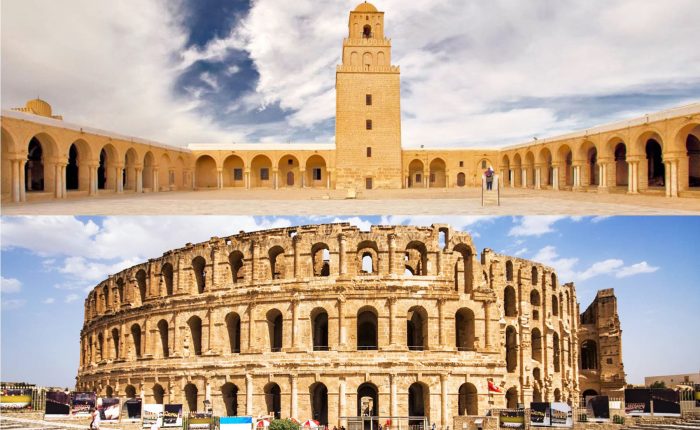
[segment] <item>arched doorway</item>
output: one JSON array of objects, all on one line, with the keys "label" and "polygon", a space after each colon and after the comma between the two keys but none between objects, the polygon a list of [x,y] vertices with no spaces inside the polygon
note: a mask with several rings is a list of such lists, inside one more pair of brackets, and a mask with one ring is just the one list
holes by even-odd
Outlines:
[{"label": "arched doorway", "polygon": [[198,389],[194,383],[189,383],[184,387],[186,403],[189,411],[193,412],[197,411],[198,403]]},{"label": "arched doorway", "polygon": [[286,177],[286,186],[291,187],[293,187],[295,184],[295,180],[294,173],[292,172],[287,172]]},{"label": "arched doorway", "polygon": [[660,188],[665,186],[665,166],[663,162],[663,154],[662,147],[658,140],[653,138],[647,140],[645,147],[647,163],[647,183],[649,188]]},{"label": "arched doorway", "polygon": [[372,308],[363,308],[358,312],[357,319],[357,334],[356,332],[357,346],[358,350],[378,350],[378,321],[376,311]]},{"label": "arched doorway", "polygon": [[142,176],[142,183],[144,188],[153,191],[155,186],[154,181],[154,156],[149,150],[144,156]]},{"label": "arched doorway", "polygon": [[316,188],[323,188],[327,187],[327,173],[325,160],[319,155],[313,155],[306,160],[306,173],[305,186]]},{"label": "arched doorway", "polygon": [[158,322],[157,326],[160,338],[161,348],[161,357],[165,358],[169,357],[169,329],[167,321],[163,319]]},{"label": "arched doorway", "polygon": [[215,160],[211,156],[203,155],[197,159],[195,167],[195,186],[198,188],[216,188],[218,183],[217,176],[218,174]]},{"label": "arched doorway", "polygon": [[464,187],[466,183],[466,176],[463,172],[459,172],[457,176],[457,186],[460,187]]},{"label": "arched doorway", "polygon": [[470,351],[474,350],[475,338],[475,320],[473,311],[468,308],[460,308],[455,315],[455,323],[456,345],[458,351]]},{"label": "arched doorway", "polygon": [[230,353],[239,353],[240,351],[241,320],[239,315],[235,312],[231,312],[225,316],[225,320],[228,334]]},{"label": "arched doorway", "polygon": [[407,346],[410,351],[422,351],[428,348],[428,316],[426,310],[420,306],[413,306],[409,311],[407,317]]},{"label": "arched doorway", "polygon": [[117,181],[116,174],[116,163],[118,159],[116,149],[110,143],[100,149],[99,164],[97,174],[98,189],[105,189],[116,190]]},{"label": "arched doorway", "polygon": [[124,166],[125,166],[122,177],[123,189],[127,190],[136,191],[136,166],[138,158],[137,154],[134,148],[129,148],[125,155],[125,161]]},{"label": "arched doorway", "polygon": [[322,309],[315,309],[312,313],[312,333],[313,351],[326,351],[329,349],[328,342],[328,315],[326,311]]},{"label": "arched doorway", "polygon": [[281,157],[278,164],[279,177],[283,182],[278,186],[287,187],[301,187],[300,164],[296,157],[290,154]]},{"label": "arched doorway", "polygon": [[424,186],[423,170],[424,170],[423,162],[417,159],[413,159],[409,164],[408,188],[423,188]]},{"label": "arched doorway", "polygon": [[264,155],[258,155],[251,161],[251,187],[272,187],[273,183],[272,178],[272,164],[270,159]]},{"label": "arched doorway", "polygon": [[163,387],[159,384],[155,384],[152,389],[154,403],[159,404],[164,404],[164,397],[165,391]]},{"label": "arched doorway", "polygon": [[192,344],[192,353],[197,356],[202,355],[202,319],[195,315],[190,318],[187,322],[189,328]]},{"label": "arched doorway", "polygon": [[560,170],[558,175],[560,179],[560,188],[565,187],[571,187],[573,184],[573,157],[571,149],[568,145],[562,145],[558,151],[558,165]]},{"label": "arched doorway", "polygon": [[511,409],[516,409],[518,406],[518,392],[516,387],[510,387],[512,388],[508,389],[505,396],[506,400],[506,408]]},{"label": "arched doorway", "polygon": [[310,388],[312,420],[313,419],[317,421],[323,426],[328,425],[328,389],[323,383],[317,382],[319,383],[312,384]]},{"label": "arched doorway", "polygon": [[224,404],[227,416],[238,416],[238,387],[234,384],[229,382],[224,384],[221,388],[222,399]]},{"label": "arched doorway", "polygon": [[272,352],[279,352],[282,350],[283,332],[283,318],[281,312],[276,309],[272,309],[267,312],[266,320],[267,319],[270,350]]},{"label": "arched doorway", "polygon": [[273,382],[269,382],[264,388],[264,392],[266,405],[268,411],[273,413],[275,419],[281,419],[281,391],[279,385]]},{"label": "arched doorway", "polygon": [[553,173],[552,154],[548,148],[543,148],[539,153],[537,162],[538,162],[540,171],[539,175],[540,179],[540,187],[542,188],[551,187],[553,184]]},{"label": "arched doorway", "polygon": [[[357,392],[357,416],[365,416],[374,417],[378,416],[379,407],[378,398],[378,389],[373,383],[365,382],[358,387]],[[367,423],[365,428],[369,428],[369,423]]]},{"label": "arched doorway", "polygon": [[687,157],[687,168],[688,188],[700,188],[700,125],[693,128],[688,134],[685,141],[685,146]]},{"label": "arched doorway", "polygon": [[465,383],[460,386],[459,390],[458,409],[458,415],[478,415],[478,396],[476,387],[470,383]]},{"label": "arched doorway", "polygon": [[242,158],[236,155],[230,155],[224,160],[223,169],[223,187],[245,187],[244,170],[244,163]]},{"label": "arched doorway", "polygon": [[591,186],[600,186],[599,178],[598,157],[596,146],[592,146],[587,152],[587,161],[588,179],[587,184]]},{"label": "arched doorway", "polygon": [[446,175],[446,165],[445,161],[439,158],[433,159],[430,164],[430,177],[429,179],[431,188],[444,188],[447,186]]},{"label": "arched doorway", "polygon": [[614,150],[614,157],[615,179],[615,186],[628,188],[628,164],[626,159],[627,153],[627,149],[625,143],[620,142],[615,145]]},{"label": "arched doorway", "polygon": [[47,158],[53,154],[55,149],[55,145],[52,140],[46,135],[37,135],[31,138],[28,145],[27,161],[25,164],[25,192],[36,192],[51,191],[54,189],[53,182],[55,176],[53,170],[49,169],[46,163]]},{"label": "arched doorway", "polygon": [[[419,382],[415,382],[409,387],[408,398],[408,411],[410,417],[427,417],[430,423],[429,411],[430,413],[430,396],[428,387],[424,384]],[[415,426],[414,430],[421,430],[422,428],[423,420],[410,420],[408,425]]]}]

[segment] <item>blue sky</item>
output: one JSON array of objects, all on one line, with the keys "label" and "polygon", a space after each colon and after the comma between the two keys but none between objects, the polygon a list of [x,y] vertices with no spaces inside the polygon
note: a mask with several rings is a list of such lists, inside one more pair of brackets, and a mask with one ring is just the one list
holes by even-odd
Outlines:
[{"label": "blue sky", "polygon": [[694,341],[697,337],[697,311],[700,307],[700,296],[697,292],[697,244],[700,240],[700,217],[621,217],[599,218],[541,217],[361,217],[345,218],[323,217],[120,217],[103,218],[45,217],[1,217],[2,261],[1,365],[2,379],[72,387],[78,366],[79,337],[83,316],[83,301],[89,289],[110,274],[141,261],[161,255],[166,250],[218,236],[275,227],[326,222],[348,221],[367,230],[371,224],[415,224],[448,223],[458,229],[470,232],[479,251],[487,247],[499,252],[535,260],[555,267],[562,282],[575,281],[582,310],[589,304],[598,289],[614,288],[617,294],[623,334],[623,358],[630,383],[642,383],[644,376],[697,371],[697,358],[700,354],[700,343]]},{"label": "blue sky", "polygon": [[[104,0],[3,0],[2,5],[2,108],[17,107],[36,95],[48,100],[67,121],[179,145],[207,142],[334,142],[335,67],[340,61],[342,40],[347,34],[348,14],[360,0],[254,0],[123,0],[119,2]],[[402,67],[403,145],[407,147],[490,146],[529,141],[534,136],[545,137],[700,100],[700,52],[697,48],[697,0],[593,0],[589,1],[441,0],[408,3],[400,0],[376,0],[375,5],[386,13],[386,35],[392,39],[393,63]]]}]

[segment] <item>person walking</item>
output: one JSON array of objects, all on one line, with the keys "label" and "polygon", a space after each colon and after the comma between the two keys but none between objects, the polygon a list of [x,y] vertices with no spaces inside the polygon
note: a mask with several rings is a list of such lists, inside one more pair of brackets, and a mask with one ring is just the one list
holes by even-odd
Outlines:
[{"label": "person walking", "polygon": [[90,429],[93,430],[99,430],[100,428],[100,424],[101,420],[100,413],[96,408],[92,408],[91,413],[92,419],[90,425]]},{"label": "person walking", "polygon": [[487,190],[492,190],[494,177],[494,171],[490,165],[487,170],[486,170],[484,174],[486,179],[486,186]]}]

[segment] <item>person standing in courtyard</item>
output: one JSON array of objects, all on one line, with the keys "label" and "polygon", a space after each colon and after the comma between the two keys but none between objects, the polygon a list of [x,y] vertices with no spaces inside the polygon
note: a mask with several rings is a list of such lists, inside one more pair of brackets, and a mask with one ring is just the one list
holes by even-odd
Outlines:
[{"label": "person standing in courtyard", "polygon": [[487,190],[492,190],[494,177],[494,171],[490,165],[487,170],[486,170],[484,174],[486,179],[486,184]]}]

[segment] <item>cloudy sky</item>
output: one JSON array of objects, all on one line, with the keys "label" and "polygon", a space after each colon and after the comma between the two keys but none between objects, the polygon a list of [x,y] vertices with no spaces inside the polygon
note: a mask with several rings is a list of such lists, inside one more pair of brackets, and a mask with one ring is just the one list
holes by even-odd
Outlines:
[{"label": "cloudy sky", "polygon": [[[2,0],[2,108],[17,107],[36,95],[50,102],[67,121],[179,145],[197,142],[333,142],[335,105],[334,70],[340,59],[342,39],[346,34],[348,13],[359,0],[166,0]],[[375,5],[386,13],[386,30],[393,43],[393,63],[402,67],[403,146],[489,146],[521,142],[700,100],[700,51],[697,47],[698,0],[538,0],[525,2],[517,0],[437,0],[425,1],[378,0]]]},{"label": "cloudy sky", "polygon": [[88,291],[107,276],[131,265],[161,255],[164,251],[184,245],[239,232],[294,225],[346,221],[366,230],[373,224],[415,224],[448,223],[457,229],[470,232],[479,251],[487,247],[499,252],[540,262],[555,267],[562,282],[575,281],[582,310],[586,308],[600,288],[616,288],[623,333],[623,356],[629,382],[642,384],[644,376],[697,371],[697,358],[700,354],[700,343],[689,341],[697,337],[697,311],[700,307],[700,297],[697,293],[697,244],[700,240],[700,217],[622,217],[600,218],[538,217],[368,217],[343,219],[328,217],[305,218],[201,217],[121,217],[100,218],[48,217],[2,217],[0,227],[2,248],[1,255],[1,363],[3,380],[23,381],[46,385],[73,386],[79,359],[79,335],[83,320],[83,303]]}]

